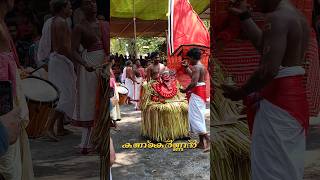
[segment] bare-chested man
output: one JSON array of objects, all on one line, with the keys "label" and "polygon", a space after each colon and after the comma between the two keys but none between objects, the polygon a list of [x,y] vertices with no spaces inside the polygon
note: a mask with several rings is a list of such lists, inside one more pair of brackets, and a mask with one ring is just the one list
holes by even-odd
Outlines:
[{"label": "bare-chested man", "polygon": [[150,57],[153,62],[147,69],[147,75],[146,77],[147,81],[153,80],[157,80],[159,76],[162,72],[166,70],[166,67],[161,63],[160,62],[160,57],[159,53],[155,52],[153,52]]},{"label": "bare-chested man", "polygon": [[210,139],[206,129],[205,117],[206,103],[206,83],[205,85],[206,70],[203,64],[200,62],[201,58],[201,50],[197,48],[193,48],[186,54],[192,66],[190,69],[187,62],[184,62],[183,66],[185,67],[186,71],[192,79],[190,84],[184,89],[180,89],[182,93],[188,93],[188,97],[190,94],[188,113],[188,117],[190,125],[191,131],[192,132],[199,134],[200,141],[198,147],[203,148],[206,153],[209,149],[210,144],[209,143]]},{"label": "bare-chested man", "polygon": [[[73,55],[78,59],[82,59],[87,64],[92,67],[101,65],[106,63],[107,52],[106,51],[108,42],[107,41],[108,27],[107,23],[97,20],[97,7],[96,0],[81,0],[81,10],[85,16],[80,23],[75,26],[72,35],[72,45]],[[95,118],[98,117],[96,107],[97,94],[99,78],[96,72],[90,72],[83,66],[78,66],[77,71],[77,93],[76,110],[73,117],[72,124],[82,128],[82,139],[79,146],[81,154],[87,154],[93,150],[90,143],[91,136]]]},{"label": "bare-chested man", "polygon": [[72,14],[71,4],[69,0],[50,0],[50,6],[54,16],[46,21],[44,25],[41,39],[39,44],[38,59],[41,60],[49,58],[48,71],[48,80],[54,84],[60,90],[60,98],[55,111],[50,114],[48,120],[48,124],[47,137],[55,141],[59,140],[54,132],[54,125],[57,120],[57,135],[63,135],[68,134],[68,131],[64,129],[63,124],[64,117],[72,118],[75,105],[75,91],[76,93],[75,85],[76,79],[73,62],[79,62],[89,70],[92,68],[79,59],[74,58],[71,49],[71,32],[68,25],[67,20]]},{"label": "bare-chested man", "polygon": [[137,83],[135,75],[133,68],[133,64],[130,60],[126,62],[126,66],[123,71],[122,78],[124,82],[125,86],[128,90],[128,104],[131,104],[131,100],[134,100],[135,90],[135,84]]},{"label": "bare-chested man", "polygon": [[[251,77],[246,84],[241,87],[236,87],[224,85],[224,96],[236,101],[244,98],[250,94],[252,98],[255,91],[260,93],[254,95],[255,99],[261,99],[259,103],[251,98],[246,98],[245,100],[250,112],[255,112],[252,135],[251,156],[252,180],[276,180],[280,179],[303,180],[304,164],[305,138],[305,133],[308,127],[309,121],[308,105],[306,95],[306,91],[303,84],[303,79],[305,71],[302,67],[305,57],[309,36],[309,27],[305,18],[288,0],[257,0],[259,6],[267,15],[266,20],[266,24],[263,30],[259,29],[252,19],[245,3],[241,2],[239,6],[231,9],[234,13],[238,14],[242,22],[243,28],[255,47],[260,51],[262,56],[260,66]],[[259,104],[259,110],[255,105]]]}]

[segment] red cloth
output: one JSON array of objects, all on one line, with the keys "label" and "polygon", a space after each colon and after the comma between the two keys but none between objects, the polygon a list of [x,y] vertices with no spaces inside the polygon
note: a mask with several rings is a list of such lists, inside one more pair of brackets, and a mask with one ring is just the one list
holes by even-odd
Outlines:
[{"label": "red cloth", "polygon": [[206,103],[207,101],[207,94],[206,85],[201,85],[203,86],[198,86],[194,87],[191,91],[187,93],[187,96],[188,102],[190,98],[192,93],[196,94],[197,95]]},{"label": "red cloth", "polygon": [[170,7],[169,12],[169,21],[171,25],[168,28],[168,45],[169,49],[168,53],[171,55],[178,49],[183,45],[195,45],[207,47],[210,47],[210,35],[208,31],[203,22],[198,15],[193,9],[192,6],[188,0],[169,0]]},{"label": "red cloth", "polygon": [[247,116],[248,114],[248,121],[250,132],[252,133],[255,115],[258,109],[258,102],[260,99],[260,97],[265,99],[277,106],[285,110],[298,121],[305,130],[306,134],[309,126],[309,111],[306,90],[303,84],[304,82],[304,76],[290,76],[292,77],[287,77],[275,79],[261,91],[261,93],[246,98],[244,102],[248,109]]},{"label": "red cloth", "polygon": [[0,53],[0,80],[3,81],[11,81],[13,89],[13,94],[15,97],[16,93],[16,71],[17,69],[16,64],[14,60],[14,56],[12,52],[8,53]]},{"label": "red cloth", "polygon": [[[11,53],[0,53],[0,80],[5,81],[10,81],[12,82],[13,90],[13,94],[15,97],[16,93],[16,74],[17,68],[20,68],[20,65],[18,56],[16,50],[15,45],[11,37],[7,37],[9,38],[10,48]],[[4,28],[7,34],[9,34],[9,32],[6,26]]]},{"label": "red cloth", "polygon": [[110,86],[111,88],[115,88],[116,85],[116,81],[115,76],[112,69],[110,69]]}]

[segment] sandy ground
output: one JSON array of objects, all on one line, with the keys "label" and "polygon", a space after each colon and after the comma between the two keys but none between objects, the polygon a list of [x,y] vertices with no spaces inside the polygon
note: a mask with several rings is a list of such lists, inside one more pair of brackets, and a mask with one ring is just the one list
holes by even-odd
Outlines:
[{"label": "sandy ground", "polygon": [[[128,142],[143,142],[147,141],[140,136],[140,111],[134,111],[130,105],[123,107],[123,120],[117,123],[122,131],[116,132],[112,130],[111,134],[114,140],[117,156],[116,163],[112,169],[113,178],[116,180],[135,180],[154,179],[158,180],[165,179],[173,179],[177,180],[182,179],[188,180],[189,179],[209,180],[210,175],[209,154],[197,149],[184,150],[184,152],[174,152],[171,150],[152,150],[122,149],[121,145]],[[50,142],[46,142],[40,139],[34,140],[30,140],[30,144],[32,151],[34,169],[37,180],[99,180],[99,160],[98,156],[81,156],[74,147],[80,143],[81,134],[79,130],[69,126],[66,127],[74,132],[74,134],[67,136],[61,141],[57,143]],[[312,120],[310,132],[307,138],[307,148],[305,166],[305,180],[320,180],[320,118]],[[198,139],[195,135],[192,139]]]},{"label": "sandy ground", "polygon": [[[139,111],[134,111],[131,106],[124,107],[122,120],[118,123],[120,130],[119,132],[111,131],[112,137],[114,140],[117,157],[116,163],[112,169],[112,174],[115,180],[125,180],[130,179],[134,180],[161,179],[173,179],[177,180],[182,179],[188,180],[195,179],[199,180],[206,179],[210,179],[210,168],[209,153],[204,153],[199,149],[188,149],[181,152],[173,152],[171,148],[167,150],[161,149],[122,149],[120,145],[130,142],[130,143],[137,142],[146,142],[146,140],[140,136],[140,126],[141,116]],[[209,130],[209,110],[207,110],[207,124]],[[192,139],[198,139],[198,136],[193,136]],[[180,142],[187,142],[185,141],[177,141]]]}]

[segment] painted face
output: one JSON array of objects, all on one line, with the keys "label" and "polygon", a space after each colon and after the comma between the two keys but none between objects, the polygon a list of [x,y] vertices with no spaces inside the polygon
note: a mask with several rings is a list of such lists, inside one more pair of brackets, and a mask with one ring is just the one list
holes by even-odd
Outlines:
[{"label": "painted face", "polygon": [[166,71],[161,74],[161,78],[165,81],[171,80],[170,79],[170,72],[168,71]]}]

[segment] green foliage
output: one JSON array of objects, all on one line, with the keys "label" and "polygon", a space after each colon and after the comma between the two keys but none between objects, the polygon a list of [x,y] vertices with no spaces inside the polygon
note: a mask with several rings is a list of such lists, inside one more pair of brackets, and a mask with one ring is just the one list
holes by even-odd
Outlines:
[{"label": "green foliage", "polygon": [[[165,44],[166,39],[162,37],[138,37],[137,40],[136,45],[138,57],[140,55],[144,55],[148,53],[150,53],[154,51],[158,51],[161,50],[161,47],[164,42]],[[113,54],[117,53],[120,54],[124,54],[124,55],[128,53],[131,54],[132,48],[133,48],[131,44],[133,41],[133,39],[121,38],[112,38],[110,42],[111,42],[111,53]]]}]

